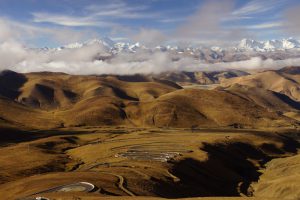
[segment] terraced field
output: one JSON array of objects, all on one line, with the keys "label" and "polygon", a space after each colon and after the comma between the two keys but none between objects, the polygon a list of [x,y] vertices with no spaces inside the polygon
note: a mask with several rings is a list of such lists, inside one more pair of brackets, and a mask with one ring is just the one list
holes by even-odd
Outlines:
[{"label": "terraced field", "polygon": [[[40,196],[51,199],[75,199],[100,199],[104,197],[120,196],[181,198],[194,197],[238,197],[242,199],[248,197],[263,198],[261,189],[256,193],[255,189],[262,187],[252,185],[259,180],[266,163],[275,158],[283,159],[296,154],[299,147],[299,134],[294,130],[279,129],[275,130],[219,129],[172,129],[113,127],[84,127],[80,128],[51,130],[51,133],[39,131],[39,138],[29,138],[25,141],[15,143],[11,141],[0,148],[1,167],[0,178],[0,193],[4,199],[33,199]],[[283,198],[278,193],[268,198]],[[283,187],[282,189],[288,190],[290,186]]]}]

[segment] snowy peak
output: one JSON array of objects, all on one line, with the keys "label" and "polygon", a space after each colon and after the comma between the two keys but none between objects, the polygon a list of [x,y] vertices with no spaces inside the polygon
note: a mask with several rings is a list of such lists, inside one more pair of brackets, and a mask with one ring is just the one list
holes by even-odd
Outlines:
[{"label": "snowy peak", "polygon": [[263,43],[263,48],[267,50],[277,49],[281,49],[283,46],[282,42],[277,40],[268,40],[270,41],[265,41],[267,42]]},{"label": "snowy peak", "polygon": [[101,38],[99,41],[99,39],[95,39],[90,41],[88,41],[92,44],[96,43],[101,44],[109,48],[112,48],[115,44],[115,42],[109,38],[107,37],[103,37],[105,38]]},{"label": "snowy peak", "polygon": [[300,42],[297,40],[290,38],[288,39],[277,40],[259,41],[247,39],[243,39],[238,45],[238,49],[241,50],[260,51],[270,51],[283,50],[296,49],[300,48]]},{"label": "snowy peak", "polygon": [[204,51],[205,52],[210,51],[216,54],[223,54],[227,52],[232,52],[230,53],[239,52],[257,52],[263,53],[279,51],[300,51],[300,41],[292,38],[287,39],[277,40],[259,41],[251,39],[243,39],[235,46],[223,48],[216,46],[206,47],[208,46],[200,46],[197,47],[193,46],[183,48],[179,46],[165,45],[160,45],[154,48],[150,48],[145,46],[138,42],[136,43],[124,43],[120,42],[118,43],[107,37],[99,39],[95,39],[89,40],[83,43],[73,43],[57,48],[51,49],[47,48],[39,49],[42,51],[53,51],[65,49],[73,49],[80,48],[92,45],[98,45],[102,47],[107,53],[116,54],[124,52],[129,53],[135,53],[140,50],[155,51],[161,51],[163,52],[168,51],[179,54],[186,53],[193,55],[199,54]]},{"label": "snowy peak", "polygon": [[76,48],[80,48],[84,45],[81,43],[75,42],[77,43],[71,43],[62,47],[63,48],[72,49]]},{"label": "snowy peak", "polygon": [[300,48],[300,41],[298,41],[294,39],[290,38],[292,39],[289,39],[285,40],[287,39],[282,40],[282,47],[288,49],[296,48]]},{"label": "snowy peak", "polygon": [[95,45],[103,45],[105,47],[110,49],[114,47],[115,43],[114,41],[107,37],[106,37],[99,39],[95,39],[89,40],[83,43],[77,43],[79,42],[69,44],[62,47],[60,48],[65,49],[68,48],[66,49],[80,48],[84,46]]},{"label": "snowy peak", "polygon": [[238,45],[238,48],[241,49],[250,50],[254,50],[261,49],[263,44],[257,41],[248,39],[243,39],[243,41],[242,39]]}]

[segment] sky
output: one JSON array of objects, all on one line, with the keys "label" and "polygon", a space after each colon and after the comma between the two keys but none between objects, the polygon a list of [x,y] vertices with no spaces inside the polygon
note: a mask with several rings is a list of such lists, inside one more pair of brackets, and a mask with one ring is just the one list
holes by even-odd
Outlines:
[{"label": "sky", "polygon": [[276,69],[281,67],[299,65],[300,58],[287,58],[283,60],[275,60],[268,58],[253,57],[248,60],[214,63],[208,63],[204,60],[198,59],[188,56],[177,56],[175,60],[171,52],[139,51],[133,54],[122,52],[107,60],[99,60],[94,58],[107,56],[107,47],[100,43],[91,43],[80,48],[64,48],[58,51],[42,51],[35,47],[57,47],[76,42],[82,42],[94,39],[101,39],[108,37],[117,42],[139,42],[149,48],[167,44],[176,45],[183,47],[191,45],[203,47],[210,47],[214,46],[227,47],[237,43],[244,38],[259,40],[290,38],[300,39],[300,0],[0,0],[0,71],[7,69],[19,72],[31,72],[42,71],[63,72],[73,74],[124,74],[147,73],[160,73],[166,71],[189,71],[239,69],[256,69],[269,68]]},{"label": "sky", "polygon": [[134,42],[138,41],[147,44],[179,42],[198,43],[220,43],[236,41],[245,38],[251,38],[259,40],[278,39],[289,37],[299,38],[300,0],[294,0],[20,0],[0,0],[0,41],[14,38],[29,46],[38,47],[47,46],[51,47],[76,42],[80,42],[94,38],[109,37],[116,41],[129,41]]}]

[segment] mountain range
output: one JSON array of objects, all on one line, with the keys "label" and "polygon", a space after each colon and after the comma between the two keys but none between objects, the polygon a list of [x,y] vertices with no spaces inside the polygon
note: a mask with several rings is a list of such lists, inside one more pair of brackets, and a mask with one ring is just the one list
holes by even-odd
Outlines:
[{"label": "mountain range", "polygon": [[297,40],[290,38],[289,39],[275,40],[262,41],[258,41],[254,40],[246,39],[241,40],[237,47],[238,50],[246,50],[263,52],[266,51],[275,51],[280,50],[282,51],[294,49],[300,50],[300,42]]},{"label": "mountain range", "polygon": [[161,45],[151,48],[146,46],[139,42],[133,43],[119,42],[115,42],[111,39],[107,37],[99,39],[94,39],[81,43],[76,42],[55,48],[49,48],[47,47],[38,49],[34,49],[35,51],[52,52],[71,49],[78,49],[95,45],[102,49],[106,54],[105,58],[121,54],[147,53],[149,54],[157,52],[166,52],[171,54],[176,60],[176,57],[190,57],[194,59],[210,63],[239,61],[248,60],[254,57],[259,57],[264,60],[268,59],[281,60],[300,57],[300,41],[292,38],[279,40],[258,41],[250,39],[244,39],[234,46],[223,47],[213,46],[191,46]]},{"label": "mountain range", "polygon": [[243,51],[253,51],[262,52],[275,51],[296,50],[300,50],[300,41],[292,38],[287,39],[275,40],[259,41],[251,39],[243,39],[236,45],[231,46],[223,48],[216,46],[197,46],[195,45],[184,47],[173,45],[161,45],[154,47],[156,48],[151,48],[141,44],[140,42],[132,43],[118,42],[114,42],[111,38],[106,37],[99,39],[95,39],[89,40],[83,43],[71,43],[58,48],[56,49],[75,48],[79,48],[83,46],[94,44],[99,44],[103,45],[112,51],[118,53],[124,51],[134,52],[139,49],[142,49],[168,51],[172,50],[180,52],[191,51],[191,52],[199,50],[207,49],[211,49],[213,51],[226,51],[230,50]]}]

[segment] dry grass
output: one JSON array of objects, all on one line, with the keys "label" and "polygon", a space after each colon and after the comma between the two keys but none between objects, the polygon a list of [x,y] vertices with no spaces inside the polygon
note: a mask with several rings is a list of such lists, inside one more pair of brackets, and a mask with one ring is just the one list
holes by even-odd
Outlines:
[{"label": "dry grass", "polygon": [[[76,182],[86,181],[92,183],[101,189],[95,192],[86,194],[78,193],[53,193],[40,195],[62,199],[67,199],[75,196],[85,199],[99,199],[113,195],[127,196],[126,192],[119,188],[120,177],[124,178],[124,187],[135,195],[142,196],[178,197],[199,196],[237,196],[248,191],[242,189],[237,189],[239,185],[256,180],[258,172],[269,158],[288,155],[293,152],[296,144],[290,144],[286,138],[270,131],[239,130],[231,129],[226,130],[214,129],[209,130],[161,129],[153,129],[110,127],[88,127],[84,128],[74,128],[65,133],[61,130],[57,130],[59,136],[48,137],[20,143],[0,148],[1,168],[1,183],[11,181],[0,186],[0,192],[3,198],[8,199],[27,196],[53,187]],[[152,159],[174,152],[179,152],[173,157],[169,157],[167,162],[156,161]],[[218,185],[223,182],[227,183],[224,191]],[[237,167],[242,170],[247,170],[246,174],[236,171]],[[294,148],[286,149],[287,145]],[[231,160],[236,159],[236,164]],[[193,177],[191,180],[186,177]]]},{"label": "dry grass", "polygon": [[277,92],[279,92],[288,96],[292,99],[299,101],[300,99],[299,85],[300,79],[300,75],[298,74],[290,74],[283,71],[284,72],[276,71],[263,71],[265,72],[256,73],[251,75],[245,76],[224,80],[222,83],[223,86],[228,86],[232,85],[236,83],[238,84],[245,85],[257,88],[261,88]]},{"label": "dry grass", "polygon": [[297,156],[293,156],[286,158],[281,158],[275,159],[268,163],[266,168],[263,172],[263,174],[260,178],[257,184],[254,185],[255,189],[255,196],[271,198],[276,197],[283,199],[299,199],[300,197],[300,155],[295,155]]},{"label": "dry grass", "polygon": [[[229,126],[242,127],[294,126],[297,122],[285,116],[275,111],[295,111],[296,108],[293,101],[285,101],[271,92],[263,90],[259,92],[232,88],[226,91],[218,90],[184,89],[172,82],[154,79],[137,80],[118,76],[73,76],[65,74],[46,73],[34,73],[22,75],[25,82],[11,93],[19,93],[16,99],[0,97],[0,119],[5,122],[20,126],[44,129],[56,127],[111,125],[162,127],[225,127]],[[9,86],[3,85],[8,91],[12,90]],[[270,96],[273,104],[267,103]],[[5,96],[6,92],[1,94]]]},{"label": "dry grass", "polygon": [[[235,79],[223,84],[229,87],[210,90],[196,89],[183,89],[173,82],[140,76],[73,76],[61,73],[1,74],[0,79],[0,192],[2,200],[20,198],[57,186],[84,181],[90,182],[98,188],[90,193],[60,193],[38,194],[58,199],[100,199],[104,198],[115,199],[111,196],[123,196],[118,199],[129,199],[127,195],[137,195],[136,199],[148,199],[147,196],[173,198],[200,197],[213,197],[210,199],[250,199],[242,196],[256,196],[252,199],[281,198],[297,198],[299,193],[298,168],[299,155],[290,159],[285,157],[295,155],[299,146],[295,138],[290,138],[291,134],[297,134],[298,115],[297,90],[291,89],[298,84],[298,75],[281,72],[270,71]],[[261,172],[269,161],[264,176]],[[279,90],[288,95],[277,94]],[[198,80],[202,80],[203,76],[199,74]],[[12,85],[14,79],[16,83]]]}]

